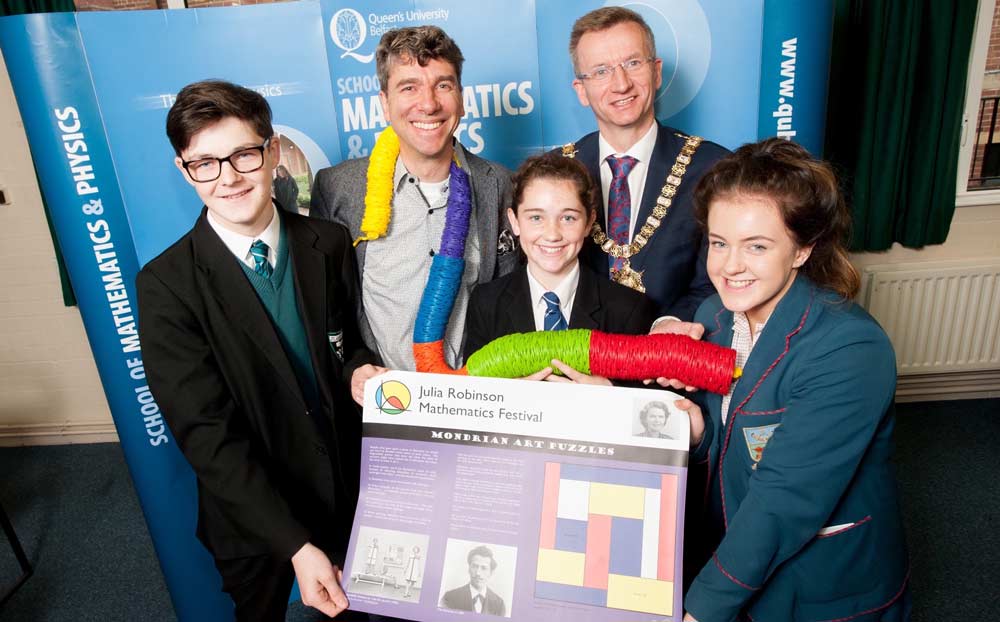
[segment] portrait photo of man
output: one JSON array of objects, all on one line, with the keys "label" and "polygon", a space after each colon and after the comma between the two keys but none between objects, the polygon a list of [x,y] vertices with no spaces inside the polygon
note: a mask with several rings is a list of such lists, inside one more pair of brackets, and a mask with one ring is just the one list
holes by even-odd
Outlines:
[{"label": "portrait photo of man", "polygon": [[490,589],[489,584],[497,568],[498,564],[493,552],[488,546],[480,545],[473,548],[468,552],[467,559],[469,580],[466,584],[445,592],[441,600],[441,606],[448,609],[460,611],[467,611],[499,616],[506,616],[506,605],[503,598]]}]

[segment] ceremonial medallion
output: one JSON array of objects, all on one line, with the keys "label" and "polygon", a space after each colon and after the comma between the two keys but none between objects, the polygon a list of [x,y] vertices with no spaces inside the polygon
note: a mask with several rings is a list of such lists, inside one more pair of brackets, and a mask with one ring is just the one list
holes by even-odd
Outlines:
[{"label": "ceremonial medallion", "polygon": [[[642,281],[642,272],[633,270],[630,265],[629,258],[638,254],[666,218],[669,208],[686,171],[703,139],[697,136],[685,136],[677,134],[685,139],[685,143],[678,154],[662,188],[651,214],[629,244],[618,244],[609,238],[598,223],[594,222],[591,231],[592,239],[602,251],[614,257],[625,257],[625,262],[621,269],[612,271],[612,280],[618,283],[644,293],[645,287]],[[577,151],[573,143],[562,146],[562,156],[567,157],[575,157]]]},{"label": "ceremonial medallion", "polygon": [[613,281],[642,293],[646,291],[642,278],[643,272],[631,269],[630,262],[627,258],[620,270],[612,270],[612,279]]}]

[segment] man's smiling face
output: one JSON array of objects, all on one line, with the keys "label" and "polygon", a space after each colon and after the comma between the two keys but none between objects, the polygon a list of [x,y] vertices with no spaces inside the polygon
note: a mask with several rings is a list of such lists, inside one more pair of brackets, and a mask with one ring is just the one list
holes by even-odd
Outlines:
[{"label": "man's smiling face", "polygon": [[622,130],[644,132],[654,121],[653,107],[657,90],[662,82],[662,62],[659,58],[646,63],[633,72],[628,72],[619,65],[623,62],[635,59],[647,59],[655,56],[655,50],[647,49],[648,45],[641,25],[631,22],[622,22],[604,30],[585,33],[580,39],[576,49],[577,62],[576,73],[581,74],[591,74],[596,67],[613,67],[613,75],[607,81],[599,81],[589,78],[576,78],[573,83],[581,104],[592,108],[602,135],[612,135]]},{"label": "man's smiling face", "polygon": [[453,153],[452,137],[464,113],[461,88],[455,67],[449,62],[438,59],[430,60],[425,67],[408,58],[395,58],[390,63],[388,85],[380,94],[385,116],[399,137],[401,154],[407,166],[417,166],[417,162],[437,162],[450,161]]}]

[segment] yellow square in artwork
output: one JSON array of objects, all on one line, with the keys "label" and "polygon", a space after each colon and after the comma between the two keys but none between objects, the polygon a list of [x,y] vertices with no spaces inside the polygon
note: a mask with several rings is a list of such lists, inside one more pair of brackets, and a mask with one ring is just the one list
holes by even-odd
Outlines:
[{"label": "yellow square in artwork", "polygon": [[585,554],[577,552],[573,552],[550,549],[539,549],[539,554],[537,568],[537,580],[566,585],[583,586],[584,582]]},{"label": "yellow square in artwork", "polygon": [[607,607],[667,616],[672,615],[673,595],[673,582],[614,574],[608,574]]},{"label": "yellow square in artwork", "polygon": [[627,518],[644,519],[644,508],[646,489],[641,487],[600,483],[593,482],[590,487],[589,513],[595,514]]}]

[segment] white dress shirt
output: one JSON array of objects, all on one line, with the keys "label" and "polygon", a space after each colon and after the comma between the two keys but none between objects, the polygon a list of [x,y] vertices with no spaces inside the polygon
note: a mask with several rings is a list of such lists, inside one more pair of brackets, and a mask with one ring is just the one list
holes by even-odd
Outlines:
[{"label": "white dress shirt", "polygon": [[[469,587],[472,599],[474,610],[478,613],[483,613],[487,593],[485,588],[482,592],[476,590],[470,583]],[[476,598],[477,595],[481,597],[478,601]]]},{"label": "white dress shirt", "polygon": [[224,227],[213,215],[211,211],[207,211],[208,221],[210,225],[226,246],[237,258],[250,268],[254,269],[255,265],[250,249],[253,242],[259,239],[269,246],[268,261],[272,269],[275,267],[280,241],[280,217],[272,202],[272,217],[267,227],[258,236],[250,237],[234,232]]}]

